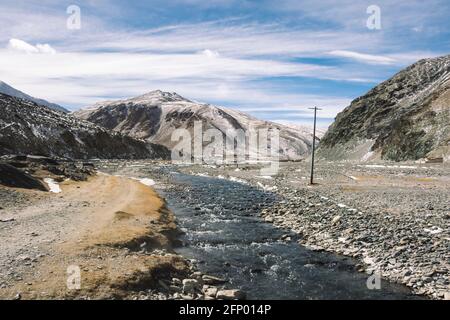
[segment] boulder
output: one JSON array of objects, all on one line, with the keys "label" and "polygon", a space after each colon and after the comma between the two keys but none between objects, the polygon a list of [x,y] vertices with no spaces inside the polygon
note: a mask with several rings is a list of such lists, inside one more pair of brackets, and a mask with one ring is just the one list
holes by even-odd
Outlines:
[{"label": "boulder", "polygon": [[335,225],[339,223],[341,219],[341,216],[337,215],[338,216],[333,217],[332,222],[331,220],[332,225]]},{"label": "boulder", "polygon": [[203,282],[208,285],[214,285],[223,284],[227,282],[227,280],[225,279],[220,278],[209,275],[203,275],[202,278]]},{"label": "boulder", "polygon": [[204,290],[205,297],[206,296],[207,297],[215,298],[217,296],[218,290],[216,287],[211,287]]},{"label": "boulder", "polygon": [[0,163],[0,184],[10,187],[30,189],[35,189],[43,191],[49,191],[48,187],[45,183],[40,180],[35,178],[28,174],[8,164]]},{"label": "boulder", "polygon": [[49,165],[58,165],[59,163],[56,159],[44,156],[32,155],[27,155],[27,161],[37,163]]},{"label": "boulder", "polygon": [[198,281],[194,279],[185,279],[182,281],[183,287],[183,292],[187,294],[191,293],[195,293],[196,291],[200,291],[200,285]]},{"label": "boulder", "polygon": [[242,291],[237,289],[233,289],[231,290],[219,290],[217,293],[216,297],[217,299],[228,300],[244,300],[246,297],[245,293]]}]

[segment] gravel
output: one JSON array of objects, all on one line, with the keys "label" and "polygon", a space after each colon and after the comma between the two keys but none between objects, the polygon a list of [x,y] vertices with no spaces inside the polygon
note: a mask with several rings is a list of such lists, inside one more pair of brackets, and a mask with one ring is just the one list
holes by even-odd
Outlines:
[{"label": "gravel", "polygon": [[281,165],[279,173],[271,179],[262,179],[258,174],[258,168],[241,166],[238,171],[235,166],[223,167],[194,166],[182,169],[187,173],[215,176],[220,175],[232,180],[238,179],[281,195],[284,199],[275,205],[262,211],[262,215],[265,221],[294,232],[300,236],[299,243],[314,250],[324,250],[355,258],[360,264],[360,271],[370,274],[376,273],[389,280],[407,285],[415,293],[437,299],[448,299],[450,292],[450,204],[448,200],[450,192],[450,167],[439,165],[426,167],[414,164],[401,166],[382,164],[374,168],[363,165],[343,163],[322,163],[318,165],[316,176],[317,185],[312,187],[307,184],[309,168],[306,163],[286,163]]}]

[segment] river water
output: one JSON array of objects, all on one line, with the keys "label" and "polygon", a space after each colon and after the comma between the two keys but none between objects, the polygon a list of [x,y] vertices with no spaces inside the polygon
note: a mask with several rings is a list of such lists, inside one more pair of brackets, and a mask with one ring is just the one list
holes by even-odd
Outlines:
[{"label": "river water", "polygon": [[166,173],[166,181],[170,181],[170,186],[160,190],[177,217],[179,226],[186,233],[181,237],[184,245],[176,250],[179,254],[197,261],[199,270],[205,273],[215,275],[230,280],[226,287],[243,289],[249,299],[415,299],[408,288],[381,280],[381,289],[369,290],[366,284],[368,275],[357,272],[352,259],[328,253],[312,251],[298,244],[294,234],[290,243],[279,239],[288,232],[265,222],[259,216],[261,209],[278,200],[279,196],[244,184],[216,178],[186,175],[174,172]]}]

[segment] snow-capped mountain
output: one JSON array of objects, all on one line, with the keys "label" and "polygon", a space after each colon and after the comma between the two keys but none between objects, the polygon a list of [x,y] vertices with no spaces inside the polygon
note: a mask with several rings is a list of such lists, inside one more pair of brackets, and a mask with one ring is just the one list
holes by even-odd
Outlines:
[{"label": "snow-capped mountain", "polygon": [[417,160],[423,158],[441,158],[445,161],[450,160],[450,55],[443,57],[421,60],[398,73],[393,77],[372,89],[365,95],[354,100],[349,107],[340,113],[323,138],[319,151],[319,155],[328,159],[370,160],[382,159],[398,161],[409,160]]},{"label": "snow-capped mountain", "polygon": [[187,129],[192,135],[194,128],[194,121],[202,121],[203,131],[212,128],[217,129],[224,134],[228,131],[233,131],[241,129],[246,132],[251,128],[256,130],[264,128],[279,131],[279,148],[281,159],[301,159],[309,154],[312,143],[312,131],[305,128],[287,126],[257,119],[247,114],[232,109],[215,106],[209,104],[194,102],[184,98],[175,93],[164,92],[157,90],[131,99],[101,102],[82,110],[75,112],[76,117],[87,120],[104,127],[141,139],[166,146],[171,149],[178,143],[171,140],[174,129]]},{"label": "snow-capped mountain", "polygon": [[169,158],[170,154],[169,150],[163,146],[155,145],[129,137],[117,132],[113,132],[89,122],[78,119],[69,114],[63,113],[35,103],[0,93],[0,155],[13,154],[29,154],[82,159],[91,158]]},{"label": "snow-capped mountain", "polygon": [[61,106],[47,101],[42,99],[35,98],[14,88],[2,81],[0,81],[0,93],[19,98],[31,101],[36,103],[37,104],[46,106],[54,110],[59,111],[66,113],[70,112],[69,111]]}]

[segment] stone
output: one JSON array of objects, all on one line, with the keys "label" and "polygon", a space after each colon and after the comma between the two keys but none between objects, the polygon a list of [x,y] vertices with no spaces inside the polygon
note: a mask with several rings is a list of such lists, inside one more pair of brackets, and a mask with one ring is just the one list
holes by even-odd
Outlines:
[{"label": "stone", "polygon": [[334,217],[333,218],[331,221],[332,224],[335,225],[340,222],[341,218],[342,217],[338,215]]},{"label": "stone", "polygon": [[244,300],[246,297],[245,293],[242,291],[237,289],[233,289],[231,290],[219,290],[217,293],[216,297],[217,299],[228,300]]},{"label": "stone", "polygon": [[211,297],[215,298],[216,297],[218,292],[218,288],[213,287],[209,287],[211,288],[208,288],[204,291],[205,297]]},{"label": "stone", "polygon": [[204,283],[210,285],[214,285],[223,284],[227,282],[227,280],[221,278],[208,275],[203,275],[202,278]]},{"label": "stone", "polygon": [[16,260],[24,262],[32,260],[31,259],[31,257],[27,255],[19,255]]},{"label": "stone", "polygon": [[198,281],[194,279],[185,279],[182,281],[183,287],[183,292],[186,293],[195,293],[197,289],[198,290],[200,289],[200,285]]},{"label": "stone", "polygon": [[0,184],[4,185],[8,187],[12,187],[28,189],[36,189],[42,191],[49,191],[48,187],[45,183],[38,179],[8,164],[0,163]]},{"label": "stone", "polygon": [[170,292],[179,293],[181,293],[182,289],[179,287],[174,285],[170,285],[169,288]]}]

